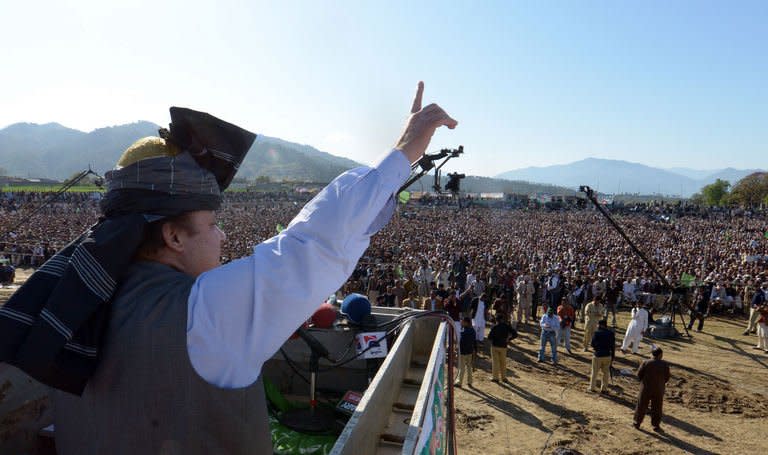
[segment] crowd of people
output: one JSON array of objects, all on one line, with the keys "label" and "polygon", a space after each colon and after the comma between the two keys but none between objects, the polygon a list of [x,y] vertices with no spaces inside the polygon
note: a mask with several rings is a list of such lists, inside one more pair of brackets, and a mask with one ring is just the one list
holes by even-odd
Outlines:
[{"label": "crowd of people", "polygon": [[[564,325],[559,332],[563,343],[570,351],[570,328],[582,320],[593,333],[597,327],[597,317],[588,304],[597,298],[614,326],[616,307],[647,303],[651,312],[662,304],[662,282],[599,213],[587,207],[573,210],[500,209],[465,203],[463,208],[432,199],[428,204],[414,200],[401,207],[392,222],[374,238],[346,284],[339,291],[339,297],[355,291],[366,295],[378,305],[448,310],[459,324],[461,315],[470,315],[476,329],[497,313],[513,319],[514,325],[538,320],[550,307],[556,313],[563,302],[567,306],[559,313]],[[765,282],[768,259],[768,217],[761,212],[709,210],[681,205],[646,204],[611,208],[617,221],[654,262],[670,283],[679,284],[683,276],[693,277],[685,304],[702,329],[705,316],[718,310],[752,315],[747,332],[759,329],[762,304],[753,301]],[[45,205],[50,193],[17,192],[0,194],[0,261],[8,267],[39,266],[72,238],[77,237],[99,218],[98,194],[66,193]],[[217,219],[227,238],[221,253],[224,262],[248,255],[252,246],[270,237],[287,224],[311,196],[298,193],[227,192]]]}]

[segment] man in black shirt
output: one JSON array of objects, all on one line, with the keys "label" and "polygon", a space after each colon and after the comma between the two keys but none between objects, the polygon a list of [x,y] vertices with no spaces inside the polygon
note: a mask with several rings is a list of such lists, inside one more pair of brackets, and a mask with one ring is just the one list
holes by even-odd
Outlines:
[{"label": "man in black shirt", "polygon": [[603,319],[598,322],[598,329],[593,336],[591,340],[591,346],[593,349],[593,356],[589,390],[593,392],[597,392],[596,386],[599,373],[602,373],[600,392],[605,392],[607,387],[610,383],[610,367],[615,355],[615,333],[607,328],[607,320]]},{"label": "man in black shirt", "polygon": [[476,349],[476,334],[472,324],[472,320],[468,317],[463,317],[461,324],[461,329],[459,345],[459,351],[458,374],[454,385],[462,388],[465,371],[467,378],[467,384],[472,388],[472,369],[473,371],[472,361],[473,355]]},{"label": "man in black shirt", "polygon": [[517,332],[510,325],[507,321],[507,315],[502,312],[496,313],[496,324],[490,330],[488,337],[491,342],[492,368],[493,382],[507,382],[506,375],[506,367],[507,345],[509,340],[517,337]]}]

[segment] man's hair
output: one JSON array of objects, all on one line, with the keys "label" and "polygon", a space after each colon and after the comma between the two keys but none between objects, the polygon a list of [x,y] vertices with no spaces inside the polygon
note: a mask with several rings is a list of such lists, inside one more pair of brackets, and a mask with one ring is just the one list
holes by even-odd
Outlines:
[{"label": "man's hair", "polygon": [[598,321],[598,325],[607,327],[607,321],[606,319],[602,319]]},{"label": "man's hair", "polygon": [[464,317],[462,320],[462,321],[467,323],[471,323],[472,321],[470,317]]},{"label": "man's hair", "polygon": [[197,233],[193,225],[191,218],[191,212],[187,212],[175,216],[169,217],[150,223],[145,227],[143,240],[137,250],[136,256],[143,256],[152,255],[156,253],[166,245],[162,232],[163,226],[168,223],[172,223],[188,233],[192,235]]},{"label": "man's hair", "polygon": [[662,349],[659,347],[655,347],[651,352],[654,358],[660,358],[663,353]]}]

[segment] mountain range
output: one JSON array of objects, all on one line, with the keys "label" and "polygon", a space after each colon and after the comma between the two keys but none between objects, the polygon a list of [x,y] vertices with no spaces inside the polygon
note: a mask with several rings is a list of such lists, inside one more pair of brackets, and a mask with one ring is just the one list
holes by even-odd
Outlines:
[{"label": "mountain range", "polygon": [[[486,192],[570,194],[580,185],[588,185],[599,192],[679,195],[688,196],[720,177],[733,183],[756,170],[723,169],[719,170],[698,170],[683,168],[661,169],[624,161],[590,158],[569,164],[519,169],[500,174],[496,178],[469,176],[461,182],[463,192]],[[101,174],[113,167],[123,150],[140,137],[156,135],[159,126],[150,122],[140,121],[134,123],[97,129],[88,133],[65,127],[57,123],[39,124],[19,123],[0,129],[0,168],[12,176],[63,180],[88,167]],[[240,168],[237,178],[253,179],[260,176],[268,176],[273,180],[285,180],[305,182],[328,182],[345,170],[359,166],[357,162],[321,151],[311,146],[294,143],[277,138],[259,135]],[[422,180],[412,185],[410,189],[416,191],[432,189],[432,176],[425,176]]]},{"label": "mountain range", "polygon": [[[156,135],[159,127],[151,122],[140,121],[135,123],[98,129],[88,133],[68,128],[56,123],[43,124],[17,123],[0,130],[0,166],[9,175],[23,177],[44,177],[63,180],[88,167],[101,174],[113,167],[123,150],[139,138]],[[238,177],[251,179],[260,176],[267,176],[276,180],[286,180],[328,182],[343,171],[360,165],[354,161],[322,152],[310,146],[292,143],[280,139],[259,135],[238,171]]]},{"label": "mountain range", "polygon": [[573,163],[540,167],[529,167],[505,172],[495,177],[501,179],[562,185],[571,188],[577,188],[581,185],[586,185],[601,193],[657,194],[688,197],[697,192],[704,186],[720,179],[729,181],[732,185],[745,176],[760,170],[756,169],[741,170],[730,168],[715,170],[699,170],[684,168],[661,169],[627,161],[593,158],[587,158]]},{"label": "mountain range", "polygon": [[[142,137],[157,135],[158,125],[143,120],[135,123],[98,129],[88,133],[68,128],[56,123],[43,124],[17,123],[0,130],[0,166],[8,175],[29,178],[49,178],[63,180],[88,167],[101,174],[113,167],[123,150],[136,140]],[[277,138],[259,135],[238,171],[237,178],[253,179],[262,176],[267,176],[273,180],[286,180],[300,182],[328,182],[347,169],[359,166],[357,162],[318,150],[311,146],[294,143]],[[527,182],[518,182],[484,177],[468,176],[462,183],[462,190],[469,192],[498,192],[529,194],[541,193],[554,194],[573,194],[572,190],[554,185],[540,185]],[[432,190],[433,176],[427,175],[410,187],[411,191]],[[445,185],[446,181],[444,176],[440,184]]]}]

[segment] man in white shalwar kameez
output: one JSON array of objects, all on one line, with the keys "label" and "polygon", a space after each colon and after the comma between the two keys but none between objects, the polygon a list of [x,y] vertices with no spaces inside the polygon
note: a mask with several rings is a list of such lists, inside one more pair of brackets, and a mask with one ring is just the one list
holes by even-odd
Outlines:
[{"label": "man in white shalwar kameez", "polygon": [[523,275],[518,280],[516,285],[517,299],[518,304],[517,313],[517,323],[523,322],[527,323],[529,319],[532,319],[531,314],[531,307],[533,295],[535,291],[534,285],[527,275]]},{"label": "man in white shalwar kameez", "polygon": [[649,316],[647,310],[638,304],[636,304],[631,313],[632,318],[627,328],[623,342],[622,343],[621,350],[624,354],[631,344],[632,346],[632,352],[637,354],[640,342],[642,341],[645,330],[648,328],[648,322]]},{"label": "man in white shalwar kameez", "polygon": [[450,263],[446,261],[445,267],[435,272],[434,276],[434,280],[438,286],[438,288],[441,283],[445,289],[450,289],[450,278],[451,274],[450,269]]},{"label": "man in white shalwar kameez", "polygon": [[473,326],[475,330],[476,335],[476,339],[479,343],[484,341],[486,322],[485,316],[486,306],[485,302],[486,296],[483,292],[477,299],[477,305],[474,309],[473,321]]},{"label": "man in white shalwar kameez", "polygon": [[433,280],[433,272],[431,268],[430,268],[425,261],[414,273],[413,279],[417,283],[418,291],[420,297],[428,297],[430,289],[430,284]]}]

